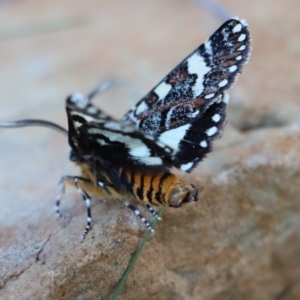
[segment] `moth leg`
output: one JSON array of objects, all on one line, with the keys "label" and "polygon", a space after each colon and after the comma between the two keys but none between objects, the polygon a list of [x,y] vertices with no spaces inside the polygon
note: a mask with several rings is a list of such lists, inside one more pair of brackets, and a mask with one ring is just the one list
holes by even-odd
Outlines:
[{"label": "moth leg", "polygon": [[127,202],[124,202],[124,204],[136,214],[147,227],[151,232],[154,232],[154,230],[149,222],[142,216],[140,212],[136,207],[131,204]]},{"label": "moth leg", "polygon": [[74,182],[74,180],[75,176],[63,176],[59,182],[57,187],[57,191],[56,204],[54,208],[55,211],[57,216],[60,218],[68,218],[70,215],[61,214],[60,210],[59,209],[60,204],[62,195],[65,191],[65,187],[66,183],[70,184],[71,185],[75,185]]},{"label": "moth leg", "polygon": [[90,205],[91,201],[91,198],[83,188],[79,186],[80,181],[81,182],[90,182],[89,180],[82,177],[76,176],[63,176],[58,185],[58,190],[55,208],[55,211],[58,217],[63,218],[69,217],[68,216],[61,214],[59,208],[62,194],[65,192],[65,186],[66,182],[67,184],[75,186],[78,192],[82,197],[86,204],[87,210],[87,222],[86,227],[83,233],[81,238],[84,239],[91,227],[91,223],[92,219],[91,214],[91,209]]},{"label": "moth leg", "polygon": [[146,204],[146,206],[148,210],[153,216],[155,219],[161,220],[161,218],[153,208],[154,207],[149,206],[151,205]]},{"label": "moth leg", "polygon": [[88,194],[83,188],[79,186],[80,181],[87,181],[86,179],[78,177],[77,176],[74,180],[74,182],[78,192],[82,197],[85,202],[87,210],[87,221],[85,229],[81,237],[82,241],[85,238],[91,227],[92,218],[91,213],[91,198]]}]

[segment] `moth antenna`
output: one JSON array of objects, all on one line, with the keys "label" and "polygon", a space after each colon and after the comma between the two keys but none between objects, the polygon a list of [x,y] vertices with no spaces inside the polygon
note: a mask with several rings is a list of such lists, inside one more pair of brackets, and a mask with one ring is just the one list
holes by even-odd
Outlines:
[{"label": "moth antenna", "polygon": [[86,99],[87,103],[90,103],[93,98],[102,93],[112,85],[112,80],[110,79],[106,79],[108,80],[103,81],[99,86],[86,96]]},{"label": "moth antenna", "polygon": [[0,122],[0,127],[7,128],[15,128],[31,126],[38,126],[50,128],[56,130],[65,134],[68,135],[68,131],[65,128],[61,127],[61,126],[49,121],[36,119],[26,119],[24,120],[15,121],[9,122]]},{"label": "moth antenna", "polygon": [[195,0],[195,2],[209,11],[209,12],[218,17],[223,21],[225,21],[231,18],[232,16],[232,14],[223,7],[225,6],[220,5],[209,0]]}]

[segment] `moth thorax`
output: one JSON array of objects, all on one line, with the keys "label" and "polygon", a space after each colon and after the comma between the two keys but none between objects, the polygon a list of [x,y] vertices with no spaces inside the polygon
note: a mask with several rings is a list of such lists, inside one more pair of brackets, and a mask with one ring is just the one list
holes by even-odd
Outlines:
[{"label": "moth thorax", "polygon": [[179,207],[187,203],[198,200],[198,190],[194,185],[186,183],[186,182],[182,180],[179,180],[172,185],[168,194],[168,198],[170,198],[166,201],[168,202],[170,207]]}]

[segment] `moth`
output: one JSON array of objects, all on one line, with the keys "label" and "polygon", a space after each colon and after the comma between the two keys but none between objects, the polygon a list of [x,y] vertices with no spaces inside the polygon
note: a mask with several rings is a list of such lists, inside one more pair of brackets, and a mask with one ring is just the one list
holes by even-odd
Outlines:
[{"label": "moth", "polygon": [[176,168],[188,173],[211,151],[213,140],[220,136],[226,117],[226,109],[229,97],[226,91],[231,87],[250,55],[251,45],[247,22],[234,18],[227,21],[208,39],[187,57],[130,110],[124,116],[121,120],[116,120],[91,103],[95,95],[106,87],[102,85],[86,97],[76,93],[66,99],[66,108],[68,120],[68,131],[51,122],[40,120],[28,120],[0,123],[1,127],[18,127],[36,125],[47,126],[67,133],[71,150],[69,159],[81,168],[81,176],[63,176],[59,183],[55,209],[57,216],[63,217],[59,209],[61,199],[66,184],[75,186],[85,202],[87,209],[87,223],[81,238],[85,238],[91,227],[91,195],[100,198],[114,198],[120,200],[138,216],[150,230],[154,231],[150,224],[133,205],[127,201],[129,195],[133,195],[147,206],[154,217],[158,217],[153,207],[157,206],[180,207],[185,204],[198,200],[198,188],[170,172],[171,168]]}]

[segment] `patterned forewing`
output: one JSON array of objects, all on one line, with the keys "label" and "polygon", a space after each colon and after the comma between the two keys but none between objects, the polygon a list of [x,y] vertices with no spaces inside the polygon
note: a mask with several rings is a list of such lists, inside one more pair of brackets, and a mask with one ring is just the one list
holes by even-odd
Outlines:
[{"label": "patterned forewing", "polygon": [[160,141],[174,150],[174,166],[188,172],[211,150],[211,142],[219,135],[225,120],[225,110],[229,97],[224,93],[235,81],[243,66],[248,60],[251,48],[249,34],[246,22],[235,18],[226,22],[203,44],[194,51],[141,100],[122,119],[132,122],[141,131],[158,137]]},{"label": "patterned forewing", "polygon": [[223,24],[205,43],[200,46],[185,59],[152,90],[131,109],[123,118],[123,120],[131,121],[143,132],[154,135],[158,135],[165,131],[191,122],[198,117],[201,117],[205,110],[218,95],[229,88],[235,80],[248,58],[250,50],[250,42],[249,33],[245,21],[240,21],[237,19],[231,19]]}]

